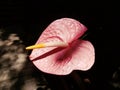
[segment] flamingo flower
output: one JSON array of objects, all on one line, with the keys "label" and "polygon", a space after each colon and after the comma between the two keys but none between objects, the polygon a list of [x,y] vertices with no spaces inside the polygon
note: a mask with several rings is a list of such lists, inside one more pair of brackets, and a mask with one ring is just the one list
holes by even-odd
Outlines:
[{"label": "flamingo flower", "polygon": [[70,18],[62,18],[54,21],[45,29],[37,41],[35,45],[30,46],[25,49],[29,50],[27,49],[33,49],[29,57],[30,59],[38,69],[46,73],[58,75],[65,75],[69,74],[74,70],[80,70],[84,71],[89,69],[93,66],[95,57],[95,53],[93,45],[88,41],[79,39],[87,30],[87,28],[82,24],[78,21],[74,19]]}]

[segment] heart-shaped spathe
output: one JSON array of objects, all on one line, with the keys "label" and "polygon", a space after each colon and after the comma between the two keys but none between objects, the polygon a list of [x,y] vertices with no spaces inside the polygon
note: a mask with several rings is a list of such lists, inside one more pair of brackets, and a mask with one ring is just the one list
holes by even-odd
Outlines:
[{"label": "heart-shaped spathe", "polygon": [[93,45],[89,41],[81,40],[77,39],[80,37],[84,34],[87,29],[85,26],[78,21],[74,19],[68,18],[62,18],[54,21],[45,29],[39,38],[36,43],[36,45],[40,43],[55,42],[64,42],[69,44],[69,46],[64,48],[60,47],[49,47],[37,49],[33,49],[33,50],[30,56],[30,59],[38,69],[46,73],[54,74],[59,75],[66,75],[70,73],[74,70],[87,70],[91,68],[94,63],[95,55],[95,53]]}]

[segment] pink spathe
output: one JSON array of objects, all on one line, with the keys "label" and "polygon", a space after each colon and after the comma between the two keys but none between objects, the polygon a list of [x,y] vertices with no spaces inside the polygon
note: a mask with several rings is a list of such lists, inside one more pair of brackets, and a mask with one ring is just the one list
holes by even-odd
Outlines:
[{"label": "pink spathe", "polygon": [[54,21],[45,29],[37,41],[36,44],[48,42],[54,42],[58,41],[68,43],[69,45],[69,46],[65,48],[55,47],[48,47],[44,48],[36,49],[33,50],[30,56],[30,59],[38,69],[46,73],[60,75],[66,75],[70,73],[74,70],[87,70],[91,68],[94,63],[95,57],[95,53],[93,45],[88,41],[77,39],[79,38],[84,34],[87,29],[85,26],[78,21],[74,19],[68,18],[62,18]]}]

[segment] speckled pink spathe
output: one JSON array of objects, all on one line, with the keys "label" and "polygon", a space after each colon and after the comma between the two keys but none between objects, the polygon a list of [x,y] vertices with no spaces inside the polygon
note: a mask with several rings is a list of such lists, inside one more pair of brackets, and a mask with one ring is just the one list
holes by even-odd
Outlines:
[{"label": "speckled pink spathe", "polygon": [[63,18],[56,20],[51,23],[43,32],[37,41],[36,44],[47,42],[55,42],[57,41],[69,43],[70,46],[65,48],[61,48],[51,47],[36,49],[33,50],[30,56],[30,60],[32,60],[35,66],[40,70],[46,73],[54,74],[59,75],[65,75],[70,73],[74,70],[87,70],[91,68],[94,63],[95,55],[93,54],[95,54],[93,45],[89,41],[81,40],[77,39],[80,37],[84,34],[87,29],[84,25],[77,21],[77,20],[69,18]]}]

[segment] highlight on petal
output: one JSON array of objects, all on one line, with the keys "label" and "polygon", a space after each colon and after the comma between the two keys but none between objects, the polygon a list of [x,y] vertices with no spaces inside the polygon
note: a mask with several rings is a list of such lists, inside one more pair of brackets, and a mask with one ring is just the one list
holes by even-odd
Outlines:
[{"label": "highlight on petal", "polygon": [[48,26],[43,32],[40,36],[36,43],[36,44],[50,42],[54,42],[54,41],[56,42],[57,41],[70,43],[75,40],[79,38],[87,31],[87,27],[78,21],[74,19],[70,18],[60,18],[62,19],[58,19],[54,21],[49,25]]}]

